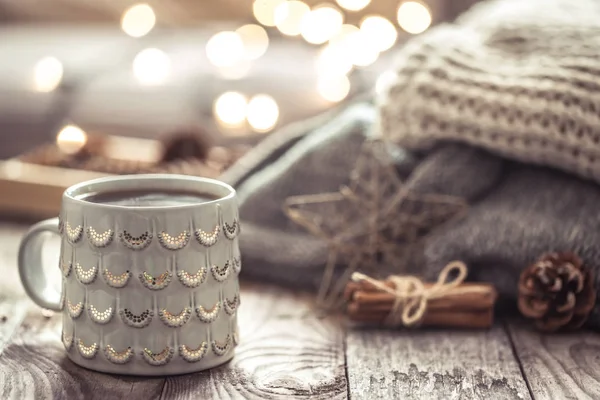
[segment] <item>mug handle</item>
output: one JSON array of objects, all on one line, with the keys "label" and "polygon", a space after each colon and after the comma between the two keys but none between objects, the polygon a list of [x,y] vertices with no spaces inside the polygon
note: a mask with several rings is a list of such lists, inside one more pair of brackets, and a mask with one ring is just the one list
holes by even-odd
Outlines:
[{"label": "mug handle", "polygon": [[20,278],[24,288],[29,297],[40,307],[56,311],[60,311],[61,307],[60,303],[61,293],[56,291],[49,285],[46,277],[42,269],[42,246],[44,242],[44,233],[49,232],[59,235],[58,222],[58,218],[52,218],[40,222],[32,226],[24,236],[20,244],[18,255],[18,265]]}]

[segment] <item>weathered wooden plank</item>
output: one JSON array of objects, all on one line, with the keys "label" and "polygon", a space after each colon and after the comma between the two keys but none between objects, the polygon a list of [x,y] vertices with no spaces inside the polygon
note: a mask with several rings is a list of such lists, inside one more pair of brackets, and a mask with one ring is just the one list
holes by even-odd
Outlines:
[{"label": "weathered wooden plank", "polygon": [[9,297],[3,294],[0,294],[0,357],[4,349],[14,333],[19,327],[25,317],[29,304],[25,299],[19,298]]},{"label": "weathered wooden plank", "polygon": [[529,392],[513,353],[509,339],[501,326],[496,326],[488,331],[441,331],[426,330],[422,331],[358,330],[349,331],[347,338],[346,351],[350,399],[530,399]]},{"label": "weathered wooden plank", "polygon": [[343,341],[344,335],[339,322],[333,319],[320,319],[313,315],[308,297],[267,286],[253,286],[242,287],[239,325],[241,342],[236,351],[236,356],[229,364],[212,370],[186,376],[167,378],[162,399],[289,399],[300,398],[323,399],[345,399],[347,395],[344,361]]},{"label": "weathered wooden plank", "polygon": [[522,366],[523,372],[535,399],[539,400],[546,399],[600,399],[600,335],[590,331],[562,334],[544,334],[536,332],[532,326],[522,321],[511,321],[508,325],[508,330],[513,340],[516,352]]},{"label": "weathered wooden plank", "polygon": [[2,224],[0,227],[0,242],[3,244],[0,247],[0,350],[0,356],[13,334],[20,326],[31,304],[22,290],[16,265],[17,251],[20,238],[25,229],[24,226],[13,224]]},{"label": "weathered wooden plank", "polygon": [[165,380],[123,377],[98,373],[79,367],[68,360],[60,340],[61,321],[59,316],[46,318],[32,310],[0,357],[0,399],[32,399],[57,398],[80,399],[149,399],[158,398]]}]

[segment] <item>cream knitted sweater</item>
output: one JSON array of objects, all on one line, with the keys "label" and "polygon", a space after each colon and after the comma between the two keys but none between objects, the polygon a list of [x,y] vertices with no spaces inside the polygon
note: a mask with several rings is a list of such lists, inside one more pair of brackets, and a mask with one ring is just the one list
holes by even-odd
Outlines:
[{"label": "cream knitted sweater", "polygon": [[502,0],[482,3],[460,17],[456,24],[438,27],[413,41],[402,51],[396,71],[396,78],[381,101],[380,123],[383,134],[405,148],[416,150],[427,150],[442,142],[454,141],[482,148],[507,158],[534,164],[556,167],[600,182],[600,0]]}]

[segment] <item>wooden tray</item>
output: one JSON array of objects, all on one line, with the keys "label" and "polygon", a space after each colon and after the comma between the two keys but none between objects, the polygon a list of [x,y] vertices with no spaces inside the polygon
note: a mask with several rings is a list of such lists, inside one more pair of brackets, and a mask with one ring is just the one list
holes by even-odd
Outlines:
[{"label": "wooden tray", "polygon": [[[97,172],[74,168],[50,166],[24,161],[28,157],[19,157],[0,162],[0,215],[34,219],[46,218],[58,215],[60,207],[62,194],[66,188],[74,184],[91,179],[114,175],[106,172]],[[144,164],[154,164],[159,161],[162,149],[162,143],[156,140],[123,137],[119,136],[109,136],[104,139],[103,149],[107,162],[121,163],[129,161]],[[181,173],[212,177],[218,174],[203,169],[197,173],[174,168],[164,172]]]}]

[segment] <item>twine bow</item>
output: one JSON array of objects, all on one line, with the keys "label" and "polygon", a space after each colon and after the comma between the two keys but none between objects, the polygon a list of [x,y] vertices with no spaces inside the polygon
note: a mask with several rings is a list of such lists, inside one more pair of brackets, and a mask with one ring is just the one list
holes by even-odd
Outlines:
[{"label": "twine bow", "polygon": [[[387,279],[394,284],[394,288],[389,287],[381,282],[361,273],[356,272],[352,274],[352,280],[356,282],[365,281],[379,289],[394,296],[395,300],[392,308],[386,322],[392,326],[404,326],[409,327],[414,325],[421,321],[427,310],[427,305],[429,300],[446,297],[451,291],[453,295],[468,293],[479,289],[472,287],[458,287],[465,281],[468,271],[467,267],[462,261],[453,261],[446,265],[441,271],[436,282],[431,287],[427,288],[422,280],[414,276],[391,276]],[[449,275],[455,271],[457,272],[457,276],[452,280],[448,280]]]}]

